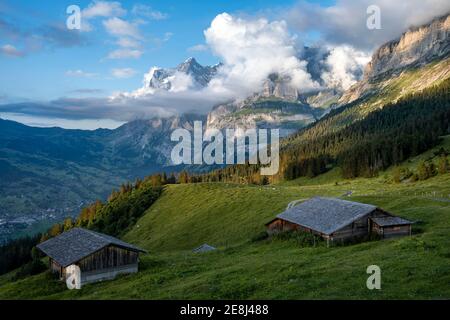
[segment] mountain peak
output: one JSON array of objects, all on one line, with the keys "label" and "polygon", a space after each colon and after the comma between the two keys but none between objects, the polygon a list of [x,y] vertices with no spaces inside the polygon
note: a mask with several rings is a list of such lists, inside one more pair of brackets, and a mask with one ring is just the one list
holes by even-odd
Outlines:
[{"label": "mountain peak", "polygon": [[194,57],[190,57],[184,61],[184,64],[198,64],[198,63]]},{"label": "mountain peak", "polygon": [[186,74],[202,72],[205,67],[204,67],[197,62],[195,58],[191,57],[189,58],[179,65],[178,64],[177,70],[181,72],[188,73]]},{"label": "mountain peak", "polygon": [[223,64],[219,64],[212,66],[203,66],[197,62],[197,61],[194,57],[190,57],[174,68],[167,69],[156,67],[151,68],[149,72],[144,77],[144,87],[147,88],[170,90],[172,89],[172,78],[179,72],[191,76],[194,81],[194,85],[199,88],[206,87],[211,79],[217,73],[217,69]]}]

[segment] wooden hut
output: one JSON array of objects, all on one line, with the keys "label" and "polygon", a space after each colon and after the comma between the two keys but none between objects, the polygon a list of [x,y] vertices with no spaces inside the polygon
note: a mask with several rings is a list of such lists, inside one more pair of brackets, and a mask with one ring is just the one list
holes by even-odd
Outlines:
[{"label": "wooden hut", "polygon": [[115,278],[118,274],[138,272],[139,253],[146,251],[113,237],[82,228],[74,228],[57,236],[37,245],[37,248],[49,257],[49,266],[52,271],[58,274],[61,280],[66,280],[66,268],[71,265],[76,265],[80,268],[81,274],[81,284],[94,282],[111,279]]},{"label": "wooden hut", "polygon": [[372,217],[371,219],[372,227],[372,231],[380,235],[384,238],[389,238],[399,236],[411,235],[411,222],[405,219],[399,217],[389,216],[382,217]]},{"label": "wooden hut", "polygon": [[388,236],[397,236],[406,235],[411,233],[411,222],[405,219],[400,218],[372,205],[333,198],[315,197],[288,209],[266,224],[267,230],[269,234],[282,231],[295,230],[305,231],[324,238],[328,242],[352,240],[366,236],[372,233],[380,234],[383,237]]}]

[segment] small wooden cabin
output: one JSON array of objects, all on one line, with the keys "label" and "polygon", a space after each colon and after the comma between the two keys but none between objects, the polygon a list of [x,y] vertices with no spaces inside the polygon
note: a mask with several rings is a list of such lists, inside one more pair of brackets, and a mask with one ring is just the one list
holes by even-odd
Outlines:
[{"label": "small wooden cabin", "polygon": [[299,230],[312,233],[325,239],[329,242],[354,240],[375,233],[383,237],[390,237],[407,235],[411,235],[411,222],[405,219],[397,217],[375,206],[371,205],[334,198],[315,197],[288,209],[266,224],[268,233],[271,234],[282,231]]},{"label": "small wooden cabin", "polygon": [[61,280],[66,280],[66,268],[71,265],[76,265],[80,268],[81,274],[81,284],[113,279],[119,274],[128,273],[133,273],[138,272],[139,254],[145,251],[132,245],[110,236],[85,229],[79,228],[74,228],[57,236],[37,245],[37,248],[49,257],[49,267],[53,272],[58,274]]},{"label": "small wooden cabin", "polygon": [[398,217],[390,216],[386,216],[382,217],[375,217],[371,218],[372,227],[372,231],[380,235],[384,238],[389,238],[399,236],[411,235],[411,222],[402,218]]},{"label": "small wooden cabin", "polygon": [[211,251],[217,250],[216,248],[206,243],[192,250],[193,253],[203,253]]}]

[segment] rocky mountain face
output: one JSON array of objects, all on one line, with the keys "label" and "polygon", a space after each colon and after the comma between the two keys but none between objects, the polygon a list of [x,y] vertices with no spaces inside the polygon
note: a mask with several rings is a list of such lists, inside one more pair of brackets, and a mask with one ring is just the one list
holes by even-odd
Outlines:
[{"label": "rocky mountain face", "polygon": [[448,56],[450,49],[450,15],[436,19],[429,24],[414,28],[406,32],[398,39],[387,43],[381,46],[373,55],[372,60],[368,65],[365,71],[365,77],[371,79],[381,75],[387,72],[394,72],[402,69],[406,67],[417,66],[428,63],[435,59]]},{"label": "rocky mountain face", "polygon": [[[328,108],[335,103],[342,93],[338,90],[325,88],[308,94],[301,94],[298,89],[292,86],[288,77],[273,73],[264,81],[261,91],[255,93],[246,99],[229,102],[215,106],[207,116],[206,129],[216,129],[235,128],[246,129],[258,127],[271,128],[280,128],[284,135],[288,134],[315,121]],[[220,63],[213,66],[202,66],[194,58],[190,58],[172,70],[154,67],[144,77],[144,87],[140,92],[148,92],[148,90],[163,90],[170,91],[176,89],[177,78],[188,76],[194,83],[192,87],[198,89],[206,87],[221,67]],[[323,70],[322,63],[328,52],[322,49],[305,47],[299,56],[300,59],[308,61],[308,71],[315,81],[321,82],[320,76]]]},{"label": "rocky mountain face", "polygon": [[298,55],[299,60],[307,62],[306,69],[313,79],[323,87],[313,92],[302,93],[290,84],[290,79],[275,73],[270,74],[263,84],[262,90],[243,100],[235,101],[216,106],[208,115],[207,127],[221,129],[238,127],[244,129],[259,127],[268,128],[280,128],[283,135],[287,135],[315,121],[327,113],[332,108],[336,106],[343,93],[341,88],[328,88],[322,78],[323,72],[328,69],[324,62],[331,52],[327,49],[320,47],[304,47]]},{"label": "rocky mountain face", "polygon": [[194,121],[204,121],[206,116],[185,114],[181,116],[175,116],[167,118],[156,118],[148,120],[136,120],[128,123],[114,130],[112,130],[105,142],[110,150],[112,150],[112,156],[117,158],[117,161],[124,161],[129,162],[132,158],[135,168],[142,168],[142,172],[145,176],[145,170],[152,164],[162,167],[171,166],[170,157],[171,151],[174,144],[170,139],[171,133],[178,128],[183,128],[191,131],[193,128]]},{"label": "rocky mountain face", "polygon": [[298,100],[299,96],[299,91],[294,87],[289,84],[290,79],[281,77],[279,74],[274,73],[269,75],[267,80],[264,83],[262,92],[259,93],[258,96],[264,98],[277,98],[286,100],[290,101],[294,101]]},{"label": "rocky mountain face", "polygon": [[257,93],[246,99],[216,106],[208,115],[207,127],[219,129],[232,128],[248,129],[257,127],[260,128],[276,128],[280,129],[281,135],[285,136],[315,121],[325,114],[329,108],[335,104],[342,94],[339,90],[332,88],[324,88],[317,91],[306,93],[301,93],[294,87],[290,85],[289,79],[284,78],[272,73],[264,83],[262,91]]},{"label": "rocky mountain face", "polygon": [[217,73],[218,69],[222,65],[221,63],[211,66],[203,66],[198,63],[195,59],[191,57],[177,67],[177,71],[190,75],[194,78],[194,81],[203,87],[207,86],[210,81]]},{"label": "rocky mountain face", "polygon": [[285,136],[313,122],[321,115],[322,111],[312,108],[308,105],[301,102],[295,102],[272,99],[258,99],[256,100],[248,99],[241,102],[221,105],[216,107],[208,114],[206,128],[211,130],[212,128],[222,130],[227,128],[244,130],[254,128],[269,128],[280,129],[281,136]]},{"label": "rocky mountain face", "polygon": [[[450,14],[436,19],[430,23],[419,27],[412,28],[406,32],[398,39],[389,42],[383,45],[373,54],[372,59],[365,69],[363,79],[345,92],[339,102],[340,105],[345,104],[366,96],[375,94],[380,90],[388,83],[405,71],[426,65],[437,60],[442,61],[448,58],[450,54]],[[420,79],[422,85],[414,86],[414,90],[425,88],[430,82],[425,79]],[[441,68],[441,71],[448,72],[447,68]],[[441,73],[434,76],[446,76]]]},{"label": "rocky mountain face", "polygon": [[174,88],[173,82],[177,73],[190,76],[193,81],[193,86],[196,88],[200,88],[205,87],[216,74],[218,69],[222,64],[218,64],[213,66],[201,66],[195,59],[191,57],[173,69],[167,69],[156,67],[152,67],[149,72],[144,77],[144,88],[159,89],[170,91]]}]

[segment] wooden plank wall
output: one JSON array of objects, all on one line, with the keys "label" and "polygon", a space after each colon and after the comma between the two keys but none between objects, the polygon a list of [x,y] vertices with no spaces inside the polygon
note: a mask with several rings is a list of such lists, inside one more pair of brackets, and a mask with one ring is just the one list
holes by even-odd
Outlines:
[{"label": "wooden plank wall", "polygon": [[401,226],[389,226],[383,227],[383,236],[384,238],[388,238],[402,236],[410,235],[411,233],[411,225],[405,225]]},{"label": "wooden plank wall", "polygon": [[109,246],[100,250],[81,260],[78,264],[82,272],[103,269],[123,266],[138,263],[138,259],[139,253],[121,248],[113,246]]}]

